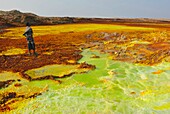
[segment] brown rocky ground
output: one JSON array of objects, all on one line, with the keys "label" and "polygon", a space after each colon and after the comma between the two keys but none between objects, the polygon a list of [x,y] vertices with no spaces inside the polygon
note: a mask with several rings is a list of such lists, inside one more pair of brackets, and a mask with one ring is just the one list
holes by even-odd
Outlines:
[{"label": "brown rocky ground", "polygon": [[[29,69],[36,68],[49,64],[69,64],[68,61],[69,60],[73,60],[77,61],[78,60],[82,57],[80,54],[81,51],[79,47],[81,44],[85,42],[85,37],[84,39],[80,36],[75,36],[81,38],[81,41],[80,39],[74,40],[74,42],[75,44],[72,43],[72,39],[69,39],[66,37],[69,33],[66,34],[61,34],[57,36],[50,35],[46,36],[36,37],[35,40],[38,57],[30,56],[28,54],[16,55],[6,55],[0,56],[0,61],[1,61],[0,65],[0,69],[1,71],[3,70],[19,72],[24,70],[24,71]],[[13,47],[18,48],[27,49],[27,45],[25,39],[0,39],[0,46],[1,52],[8,49],[5,48],[7,47]],[[51,54],[50,55],[46,54],[42,54],[45,52],[51,52]],[[75,37],[74,35],[71,37]]]},{"label": "brown rocky ground", "polygon": [[[116,32],[112,33],[111,31],[105,32],[76,32],[78,33],[70,32],[65,32],[55,35],[47,35],[35,37],[36,49],[39,57],[29,56],[27,53],[18,55],[0,55],[0,71],[4,71],[23,72],[27,70],[40,67],[45,65],[54,64],[76,64],[78,60],[82,57],[80,53],[82,52],[81,48],[85,48],[94,47],[104,52],[112,54],[114,60],[129,61],[135,63],[139,63],[151,65],[157,63],[161,62],[164,58],[170,55],[169,46],[170,48],[170,41],[169,43],[170,38],[169,29],[165,27],[160,28],[160,31],[154,32]],[[8,50],[9,47],[21,48],[22,49],[27,49],[26,39],[8,39],[2,38],[4,39],[0,39],[0,52]],[[149,44],[137,43],[132,44],[133,41],[144,42],[149,42]],[[148,25],[149,27],[152,25]],[[73,61],[75,62],[68,62]]]}]

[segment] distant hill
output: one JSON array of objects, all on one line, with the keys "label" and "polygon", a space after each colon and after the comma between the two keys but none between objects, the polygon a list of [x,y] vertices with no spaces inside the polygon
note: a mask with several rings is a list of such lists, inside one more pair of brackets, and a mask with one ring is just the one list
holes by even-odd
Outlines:
[{"label": "distant hill", "polygon": [[65,17],[45,17],[39,16],[35,14],[31,13],[23,13],[17,10],[13,10],[11,11],[0,11],[0,25],[3,26],[21,26],[25,25],[26,22],[30,22],[33,25],[51,25],[58,24],[69,23],[73,23],[73,18]]},{"label": "distant hill", "polygon": [[128,18],[85,18],[67,17],[47,17],[39,16],[35,14],[31,13],[24,13],[17,10],[12,10],[10,11],[0,11],[0,28],[6,27],[19,26],[24,26],[26,22],[30,22],[32,26],[33,25],[50,25],[61,24],[78,23],[116,23],[114,22],[119,23],[170,23],[170,20],[168,19],[157,19],[139,18],[132,19]]}]

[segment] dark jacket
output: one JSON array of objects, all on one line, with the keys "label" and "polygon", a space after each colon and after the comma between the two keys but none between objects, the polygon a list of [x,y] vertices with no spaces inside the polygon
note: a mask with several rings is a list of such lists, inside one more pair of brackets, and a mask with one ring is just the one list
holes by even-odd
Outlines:
[{"label": "dark jacket", "polygon": [[34,42],[33,37],[33,31],[31,27],[27,27],[25,33],[23,34],[26,38],[28,42]]}]

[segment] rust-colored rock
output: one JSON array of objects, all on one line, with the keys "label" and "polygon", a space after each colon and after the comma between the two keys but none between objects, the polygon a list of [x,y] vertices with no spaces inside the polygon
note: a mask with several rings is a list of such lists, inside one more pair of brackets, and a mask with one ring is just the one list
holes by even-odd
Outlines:
[{"label": "rust-colored rock", "polygon": [[92,70],[96,68],[96,67],[97,66],[88,64],[85,62],[82,63],[81,62],[78,68],[85,68],[92,69]]},{"label": "rust-colored rock", "polygon": [[90,58],[100,58],[100,56],[94,55]]},{"label": "rust-colored rock", "polygon": [[16,80],[9,80],[5,81],[0,81],[0,88],[7,87],[15,81]]},{"label": "rust-colored rock", "polygon": [[23,85],[19,83],[17,83],[13,85],[16,87],[21,87]]}]

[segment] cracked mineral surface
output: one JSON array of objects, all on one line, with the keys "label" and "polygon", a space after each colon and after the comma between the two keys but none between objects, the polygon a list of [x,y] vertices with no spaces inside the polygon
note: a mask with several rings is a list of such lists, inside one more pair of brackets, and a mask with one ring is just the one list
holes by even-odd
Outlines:
[{"label": "cracked mineral surface", "polygon": [[152,24],[146,25],[142,27],[138,26],[125,25],[101,24],[67,24],[69,25],[47,26],[33,26],[35,37],[36,49],[38,56],[36,57],[28,54],[26,40],[22,37],[23,27],[11,28],[7,29],[0,33],[0,113],[24,113],[29,114],[34,113],[38,114],[47,113],[55,114],[60,113],[66,114],[71,113],[79,114],[84,113],[112,113],[116,114],[123,113],[131,114],[132,113],[141,114],[145,113],[166,114],[170,113],[170,88],[170,80],[169,76],[170,72],[170,30],[167,25]]}]

